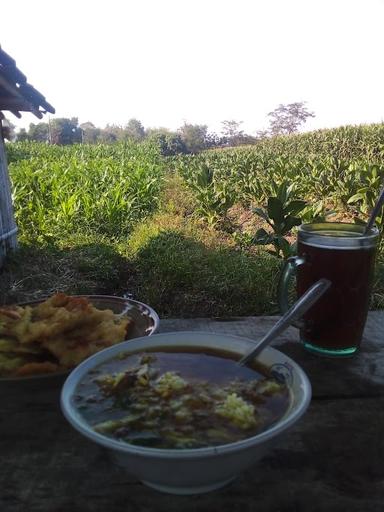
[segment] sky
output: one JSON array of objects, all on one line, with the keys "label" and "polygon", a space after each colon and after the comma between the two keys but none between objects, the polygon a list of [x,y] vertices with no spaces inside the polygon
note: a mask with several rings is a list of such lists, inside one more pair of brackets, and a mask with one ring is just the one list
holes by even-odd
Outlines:
[{"label": "sky", "polygon": [[[124,126],[131,118],[139,119],[145,127],[166,127],[174,131],[185,122],[208,125],[210,131],[220,133],[224,119],[242,122],[241,129],[250,134],[268,128],[268,113],[283,104],[303,101],[316,116],[305,124],[305,130],[384,121],[384,90],[383,41],[384,0],[82,0],[68,0],[61,2],[50,0],[19,0],[1,3],[0,47],[15,59],[18,67],[27,75],[28,82],[38,89],[56,109],[56,117],[77,117],[81,123],[90,121],[100,128],[109,123]],[[32,114],[24,114],[21,121],[7,113],[10,121],[20,127],[39,122]]]}]

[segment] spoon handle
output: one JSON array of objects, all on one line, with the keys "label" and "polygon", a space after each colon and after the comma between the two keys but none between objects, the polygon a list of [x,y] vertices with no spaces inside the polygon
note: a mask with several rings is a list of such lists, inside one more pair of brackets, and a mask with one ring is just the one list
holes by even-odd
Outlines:
[{"label": "spoon handle", "polygon": [[266,335],[260,340],[252,351],[241,358],[237,364],[242,366],[257,355],[274,339],[280,334],[295,320],[301,317],[325,292],[330,287],[331,283],[328,279],[320,279],[309,288],[290,308],[278,321]]}]

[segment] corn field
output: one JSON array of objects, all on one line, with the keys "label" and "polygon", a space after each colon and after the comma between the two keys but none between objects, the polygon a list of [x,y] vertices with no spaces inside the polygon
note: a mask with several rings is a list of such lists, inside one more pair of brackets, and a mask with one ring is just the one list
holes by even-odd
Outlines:
[{"label": "corn field", "polygon": [[135,223],[141,220],[157,207],[161,185],[163,180],[163,164],[157,147],[150,144],[82,145],[70,146],[52,146],[36,143],[15,143],[7,146],[10,175],[13,187],[13,198],[16,220],[21,233],[25,236],[48,238],[76,232],[92,233],[116,237],[127,236]]},{"label": "corn field", "polygon": [[[264,140],[253,146],[212,150],[195,155],[164,158],[154,143],[119,143],[108,145],[49,146],[37,143],[16,143],[7,145],[7,150],[16,220],[23,235],[47,239],[75,232],[93,233],[113,237],[127,237],[135,224],[141,221],[158,207],[161,189],[166,182],[168,169],[172,169],[181,175],[193,193],[196,203],[196,215],[203,217],[212,227],[225,217],[230,207],[236,203],[255,208],[266,205],[269,199],[281,195],[282,188],[290,201],[305,200],[307,206],[299,213],[304,222],[326,217],[331,207],[339,212],[350,212],[357,221],[366,219],[378,195],[384,175],[384,124],[325,130]],[[376,220],[379,225],[383,224],[382,216]]]},{"label": "corn field", "polygon": [[[307,221],[326,216],[331,205],[339,212],[349,212],[358,220],[364,221],[378,196],[384,175],[384,124],[322,130],[310,133],[268,139],[253,146],[207,151],[198,155],[191,155],[180,157],[175,165],[193,192],[198,203],[198,211],[210,224],[214,224],[225,215],[229,207],[236,203],[247,205],[261,205],[266,203],[269,197],[275,197],[278,189],[283,183],[289,186],[295,197],[306,200],[308,206],[302,213],[303,220]],[[377,219],[378,225],[383,223],[382,217]]]}]

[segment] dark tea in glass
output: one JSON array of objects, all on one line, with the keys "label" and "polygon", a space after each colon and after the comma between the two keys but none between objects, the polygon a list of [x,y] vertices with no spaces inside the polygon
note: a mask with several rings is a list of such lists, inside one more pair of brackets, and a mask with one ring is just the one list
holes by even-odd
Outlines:
[{"label": "dark tea in glass", "polygon": [[290,259],[290,266],[296,268],[298,297],[302,295],[310,286],[321,278],[325,278],[331,281],[331,286],[303,317],[300,330],[300,337],[307,349],[318,354],[334,356],[349,356],[355,353],[360,345],[368,311],[378,235],[378,230],[374,228],[364,236],[364,226],[344,223],[319,223],[300,226],[298,234],[298,256]]}]

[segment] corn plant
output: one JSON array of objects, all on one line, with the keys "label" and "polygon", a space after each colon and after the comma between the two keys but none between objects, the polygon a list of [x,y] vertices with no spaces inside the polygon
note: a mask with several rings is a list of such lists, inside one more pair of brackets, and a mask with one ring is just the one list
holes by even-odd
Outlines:
[{"label": "corn plant", "polygon": [[156,148],[146,144],[84,145],[59,147],[40,144],[21,143],[7,146],[10,157],[10,174],[13,186],[13,197],[16,219],[21,232],[25,235],[37,236],[43,239],[76,232],[107,234],[114,237],[127,236],[136,222],[140,221],[157,207],[164,174],[164,162]]},{"label": "corn plant", "polygon": [[[384,181],[384,168],[380,167],[377,165],[366,165],[360,169],[359,176],[360,187],[359,187],[354,195],[348,199],[348,204],[354,205],[358,210],[361,217],[366,218],[375,205]],[[376,219],[376,223],[382,231],[384,225],[384,210],[380,214]]]},{"label": "corn plant", "polygon": [[199,216],[205,219],[210,227],[215,226],[220,220],[224,218],[228,210],[233,204],[235,200],[235,195],[230,185],[230,181],[217,176],[214,167],[209,165],[205,161],[200,161],[194,169],[194,172],[190,172],[190,167],[187,165],[190,160],[186,159],[187,164],[180,164],[179,170],[182,172],[197,201],[197,207],[195,213]]},{"label": "corn plant", "polygon": [[258,229],[253,239],[253,243],[257,245],[271,245],[275,248],[272,253],[279,257],[283,256],[285,258],[289,257],[292,253],[292,246],[285,236],[290,233],[293,228],[301,224],[301,218],[297,216],[306,206],[306,202],[302,200],[293,198],[294,192],[294,186],[288,185],[285,180],[276,188],[276,195],[268,198],[267,204],[266,208],[254,208],[254,212],[266,222],[270,226],[271,230],[267,231],[263,228]]}]

